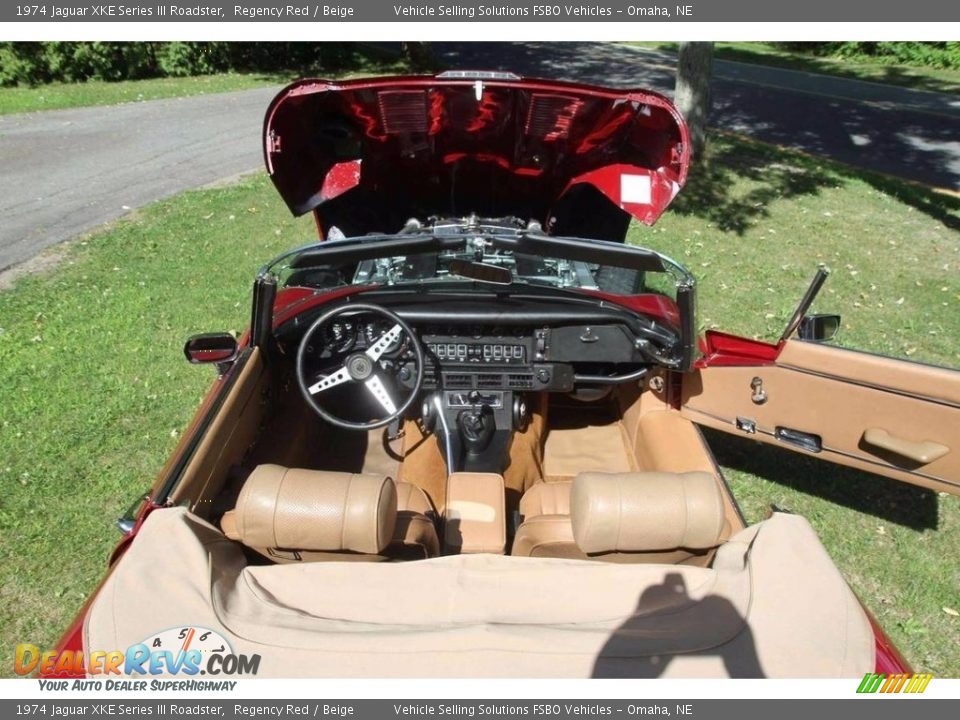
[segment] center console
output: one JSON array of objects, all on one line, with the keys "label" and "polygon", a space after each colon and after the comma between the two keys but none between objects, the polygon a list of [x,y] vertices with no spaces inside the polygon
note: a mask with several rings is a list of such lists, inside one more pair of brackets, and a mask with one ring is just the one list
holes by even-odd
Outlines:
[{"label": "center console", "polygon": [[496,473],[468,472],[456,472],[448,476],[444,511],[443,540],[445,554],[492,553],[502,555],[506,547],[505,488],[503,476]]},{"label": "center console", "polygon": [[427,392],[422,410],[425,425],[438,436],[449,472],[501,473],[505,467],[512,433],[525,427],[527,420],[526,392],[570,391],[575,383],[571,365],[545,362],[549,333],[548,329],[513,327],[506,328],[484,327],[462,328],[424,327],[421,334],[426,360],[424,387]]}]

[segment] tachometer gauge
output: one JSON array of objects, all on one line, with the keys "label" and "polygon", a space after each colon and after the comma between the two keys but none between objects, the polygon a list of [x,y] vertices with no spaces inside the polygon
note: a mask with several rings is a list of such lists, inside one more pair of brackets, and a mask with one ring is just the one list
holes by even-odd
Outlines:
[{"label": "tachometer gauge", "polygon": [[322,330],[322,337],[325,347],[333,352],[340,353],[348,351],[355,344],[357,331],[356,326],[351,322],[341,320],[337,320],[325,326]]},{"label": "tachometer gauge", "polygon": [[[363,329],[366,341],[368,347],[377,341],[382,335],[390,330],[392,326],[387,322],[373,321],[365,324]],[[403,335],[395,340],[384,350],[384,354],[391,354],[398,350],[403,340]]]}]

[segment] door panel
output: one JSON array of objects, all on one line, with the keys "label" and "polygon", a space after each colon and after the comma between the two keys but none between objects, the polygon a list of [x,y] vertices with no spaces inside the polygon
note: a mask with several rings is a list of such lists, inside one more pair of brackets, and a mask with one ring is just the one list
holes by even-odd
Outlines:
[{"label": "door panel", "polygon": [[861,469],[935,490],[960,494],[960,372],[814,343],[790,339],[772,365],[703,368],[683,378],[682,414],[697,423],[801,452],[809,452],[831,462]]}]

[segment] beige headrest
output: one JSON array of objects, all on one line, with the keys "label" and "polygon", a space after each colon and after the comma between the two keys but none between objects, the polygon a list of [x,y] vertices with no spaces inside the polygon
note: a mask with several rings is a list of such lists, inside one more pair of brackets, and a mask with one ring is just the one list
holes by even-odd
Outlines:
[{"label": "beige headrest", "polygon": [[260,465],[252,473],[241,490],[235,510],[226,513],[220,525],[227,536],[255,548],[278,548],[334,552],[347,551],[369,554],[378,554],[389,544],[394,531],[397,514],[397,494],[393,480],[382,475],[288,469],[277,465]]},{"label": "beige headrest", "polygon": [[628,473],[590,473],[576,475],[571,494],[571,518],[575,543],[584,553],[665,551],[679,548],[704,549],[718,546],[725,520],[722,498],[716,479],[710,474],[701,472],[677,473],[640,472]]}]

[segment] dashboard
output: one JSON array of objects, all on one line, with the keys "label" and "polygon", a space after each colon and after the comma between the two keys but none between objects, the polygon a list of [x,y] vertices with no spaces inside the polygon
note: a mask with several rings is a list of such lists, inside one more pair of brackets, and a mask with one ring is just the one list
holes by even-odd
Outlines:
[{"label": "dashboard", "polygon": [[[297,358],[296,370],[301,390],[309,401],[322,390],[328,404],[339,409],[320,416],[359,426],[388,412],[391,423],[419,396],[422,428],[438,434],[449,467],[481,472],[500,472],[506,459],[511,433],[526,427],[528,394],[541,392],[568,393],[595,390],[599,386],[638,381],[655,365],[677,366],[680,332],[645,315],[601,301],[537,296],[389,292],[372,290],[352,310],[350,302],[332,310],[321,305],[309,309],[278,327],[273,334],[280,354]],[[327,387],[320,387],[331,378],[336,380]]]},{"label": "dashboard", "polygon": [[[677,331],[642,315],[600,302],[572,302],[548,298],[515,296],[492,298],[433,294],[420,296],[364,293],[365,297],[395,312],[411,326],[424,350],[424,389],[571,392],[578,385],[612,384],[632,379],[637,372],[654,364],[670,365],[678,340]],[[389,329],[389,323],[381,318],[344,315],[322,329],[322,342],[326,350],[338,354],[362,351]],[[395,366],[401,384],[413,384],[413,364],[404,340],[399,340],[385,350],[384,357]],[[288,325],[277,335],[282,345],[288,340],[291,351],[311,318],[306,317]]]}]

